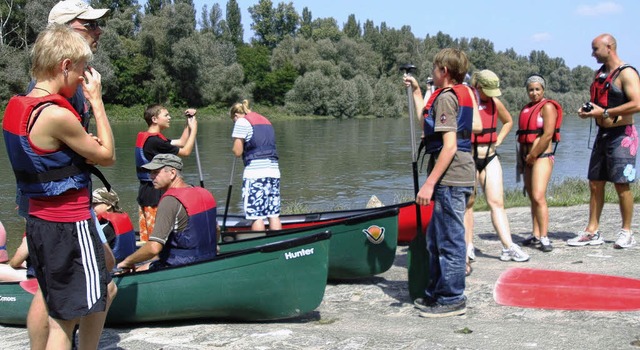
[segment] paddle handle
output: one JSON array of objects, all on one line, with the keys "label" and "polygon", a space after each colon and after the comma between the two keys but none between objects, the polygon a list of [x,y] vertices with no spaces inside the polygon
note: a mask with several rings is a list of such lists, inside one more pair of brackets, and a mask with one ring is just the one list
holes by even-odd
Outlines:
[{"label": "paddle handle", "polygon": [[237,157],[234,156],[233,159],[230,178],[229,183],[227,195],[225,205],[225,207],[221,229],[223,233],[226,229],[226,222],[230,201],[231,193],[233,182],[234,175],[235,171],[236,161],[237,163]]},{"label": "paddle handle", "polygon": [[198,143],[196,138],[194,145],[195,149],[196,160],[199,176],[199,178],[200,186],[204,188],[203,175],[202,169],[199,152]]},{"label": "paddle handle", "polygon": [[[413,92],[411,86],[407,86],[407,94],[409,114],[410,129],[411,135],[412,161],[417,163],[416,135],[415,134],[415,106],[413,96]],[[416,188],[416,194],[417,192],[417,186]]]}]

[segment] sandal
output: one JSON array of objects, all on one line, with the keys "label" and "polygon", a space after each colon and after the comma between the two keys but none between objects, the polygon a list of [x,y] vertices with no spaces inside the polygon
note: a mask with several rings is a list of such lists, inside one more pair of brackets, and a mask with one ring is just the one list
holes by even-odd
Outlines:
[{"label": "sandal", "polygon": [[468,262],[466,262],[466,267],[465,276],[469,276],[473,271],[473,269],[470,263]]}]

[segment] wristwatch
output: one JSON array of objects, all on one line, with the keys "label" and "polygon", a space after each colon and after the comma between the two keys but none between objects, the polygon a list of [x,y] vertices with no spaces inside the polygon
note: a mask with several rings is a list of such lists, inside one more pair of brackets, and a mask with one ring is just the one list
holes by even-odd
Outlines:
[{"label": "wristwatch", "polygon": [[605,108],[603,111],[602,118],[605,119],[606,119],[610,117],[608,111],[609,110]]}]

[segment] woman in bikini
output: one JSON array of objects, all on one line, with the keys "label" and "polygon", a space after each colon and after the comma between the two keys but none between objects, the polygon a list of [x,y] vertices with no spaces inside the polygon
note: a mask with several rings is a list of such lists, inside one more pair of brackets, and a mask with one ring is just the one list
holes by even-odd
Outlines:
[{"label": "woman in bikini", "polygon": [[548,236],[548,225],[549,219],[546,193],[553,169],[555,148],[560,139],[560,126],[562,119],[562,107],[555,101],[544,97],[546,82],[542,76],[534,74],[527,79],[526,84],[527,92],[531,102],[524,106],[519,117],[519,129],[517,133],[518,149],[518,162],[523,165],[524,183],[526,192],[530,199],[533,230],[531,235],[523,241],[523,245],[539,244],[542,252],[549,252],[553,249]]},{"label": "woman in bikini", "polygon": [[[504,105],[498,98],[501,94],[498,75],[489,70],[475,71],[469,84],[477,90],[479,97],[479,110],[483,125],[482,133],[472,135],[473,153],[476,166],[478,183],[485,194],[487,202],[490,208],[492,224],[502,244],[500,260],[523,262],[529,260],[529,256],[516,244],[512,241],[509,223],[504,209],[503,174],[500,160],[496,151],[497,147],[501,145],[513,127],[512,117]],[[474,260],[475,256],[473,242],[473,208],[475,193],[468,203],[465,213],[465,227],[467,246],[467,258]],[[498,120],[502,125],[498,132]]]}]

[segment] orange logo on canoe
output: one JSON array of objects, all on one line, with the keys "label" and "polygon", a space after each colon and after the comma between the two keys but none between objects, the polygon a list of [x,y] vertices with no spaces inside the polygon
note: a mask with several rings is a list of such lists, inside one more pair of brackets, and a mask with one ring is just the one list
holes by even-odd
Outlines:
[{"label": "orange logo on canoe", "polygon": [[385,228],[376,225],[372,225],[365,229],[363,231],[369,241],[374,244],[379,244],[384,241],[384,236]]}]

